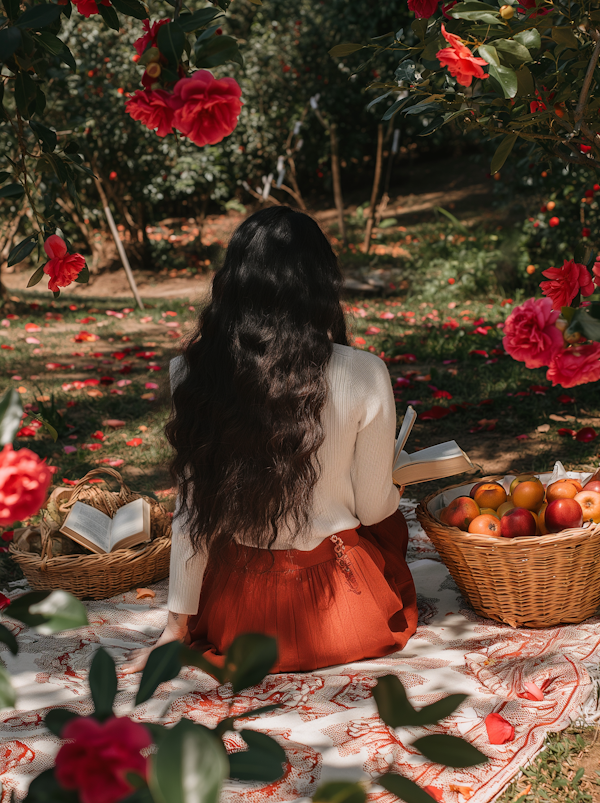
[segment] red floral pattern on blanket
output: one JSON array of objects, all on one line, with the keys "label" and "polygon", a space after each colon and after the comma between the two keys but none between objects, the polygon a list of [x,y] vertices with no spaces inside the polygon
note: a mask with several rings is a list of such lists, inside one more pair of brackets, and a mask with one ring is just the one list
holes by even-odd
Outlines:
[{"label": "red floral pattern on blanket", "polygon": [[[235,711],[278,702],[280,709],[245,721],[245,726],[271,734],[285,748],[289,762],[282,780],[263,787],[236,782],[225,785],[222,803],[287,803],[311,795],[323,779],[364,776],[373,777],[391,767],[423,785],[441,789],[445,803],[464,803],[458,788],[467,786],[473,793],[469,803],[488,803],[542,747],[545,734],[568,726],[592,688],[585,664],[597,665],[600,658],[600,619],[592,619],[580,626],[520,631],[466,613],[465,604],[442,563],[421,559],[411,565],[426,617],[404,651],[374,660],[307,673],[275,675],[239,696]],[[51,765],[61,742],[44,729],[41,719],[50,707],[64,706],[86,715],[92,710],[85,674],[95,651],[102,644],[120,662],[128,650],[158,636],[166,620],[166,582],[154,586],[155,599],[135,601],[135,591],[105,601],[88,603],[91,626],[52,637],[40,637],[20,627],[21,652],[16,658],[1,650],[18,690],[18,711],[4,711],[0,719],[0,779],[4,787],[3,803],[14,789],[16,800],[23,800],[30,778]],[[162,721],[172,724],[184,716],[211,726],[226,714],[232,691],[196,669],[185,669],[176,680],[162,685],[156,697],[135,709],[135,720],[157,721],[169,700],[171,705]],[[470,694],[459,710],[439,727],[390,730],[379,718],[370,692],[378,677],[392,672],[402,678],[414,706],[428,704],[453,691]],[[417,737],[434,731],[461,735],[491,757],[487,766],[455,771],[427,761],[410,746]],[[496,711],[515,727],[515,740],[502,745],[489,745],[484,717]],[[116,716],[130,715],[140,676],[120,676]],[[544,699],[539,701],[518,697],[528,682],[543,690]],[[381,790],[370,793],[370,803],[392,803],[392,796]],[[243,745],[232,734],[227,749],[238,750]]]}]

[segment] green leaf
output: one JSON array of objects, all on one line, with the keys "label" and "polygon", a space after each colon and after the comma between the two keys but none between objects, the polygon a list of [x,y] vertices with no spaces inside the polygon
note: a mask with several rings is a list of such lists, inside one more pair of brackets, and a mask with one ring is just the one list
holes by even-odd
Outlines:
[{"label": "green leaf", "polygon": [[14,26],[11,26],[0,30],[0,61],[4,62],[8,60],[22,44],[22,35],[20,30]]},{"label": "green leaf", "polygon": [[243,66],[243,60],[237,42],[233,37],[223,35],[219,36],[215,36],[197,48],[198,39],[195,46],[196,67],[204,68],[213,68],[228,61],[232,61]]},{"label": "green leaf", "polygon": [[410,779],[395,773],[389,772],[374,780],[388,791],[407,803],[434,803],[434,799],[422,788]]},{"label": "green leaf", "polygon": [[427,30],[428,24],[428,20],[423,18],[416,18],[411,24],[411,28],[415,33],[421,41],[424,41]]},{"label": "green leaf", "polygon": [[594,309],[594,315],[591,315],[586,308],[579,307],[575,310],[569,326],[564,335],[580,334],[584,335],[587,339],[595,341],[600,341],[600,321],[597,316],[597,309]]},{"label": "green leaf", "polygon": [[24,194],[24,190],[21,184],[16,183],[12,183],[0,188],[0,198],[16,198],[20,197]]},{"label": "green leaf", "polygon": [[172,69],[177,70],[184,47],[185,35],[179,24],[175,20],[160,27],[157,36],[157,46],[160,51],[167,59]]},{"label": "green leaf", "polygon": [[516,96],[518,87],[518,83],[516,74],[514,70],[510,68],[502,66],[498,67],[490,63],[489,68],[489,75],[493,77],[499,84],[504,94],[504,98],[511,98]]},{"label": "green leaf", "polygon": [[396,101],[390,106],[382,117],[382,122],[390,119],[404,106],[405,106],[410,98],[408,97]]},{"label": "green leaf", "polygon": [[224,669],[219,667],[214,666],[204,657],[200,651],[189,648],[181,644],[179,654],[181,664],[187,666],[193,666],[202,670],[215,677],[222,686],[226,682]]},{"label": "green leaf", "polygon": [[379,678],[372,692],[378,708],[379,714],[383,721],[392,728],[403,727],[416,727],[434,724],[451,715],[468,696],[461,694],[450,695],[433,704],[426,706],[419,710],[415,710],[409,701],[402,683],[396,675],[387,675]]},{"label": "green leaf", "polygon": [[243,729],[240,734],[248,746],[248,750],[237,752],[229,755],[229,762],[230,766],[229,777],[241,780],[268,783],[274,782],[283,776],[284,772],[283,764],[287,763],[287,758],[284,750],[277,742],[268,735],[255,731]]},{"label": "green leaf", "polygon": [[518,85],[517,96],[522,97],[526,97],[534,94],[535,88],[534,80],[531,72],[527,66],[523,66],[516,72]]},{"label": "green leaf", "polygon": [[63,42],[55,35],[47,31],[42,31],[35,37],[35,41],[40,43],[46,50],[54,55],[57,55],[61,53],[65,46]]},{"label": "green leaf", "polygon": [[181,14],[177,21],[181,29],[185,32],[193,32],[204,27],[217,17],[222,16],[221,11],[213,8],[204,8],[198,10],[191,14]]},{"label": "green leaf", "polygon": [[36,84],[27,72],[21,71],[16,74],[14,85],[15,102],[22,117],[28,119],[30,115],[30,108],[31,102],[35,100],[36,92]]},{"label": "green leaf", "polygon": [[[27,287],[32,287],[38,284],[42,279],[44,275],[44,269],[43,271],[44,265],[38,267],[34,273],[31,276],[28,282]],[[32,251],[36,244],[34,241],[32,244]]]},{"label": "green leaf", "polygon": [[329,55],[333,57],[341,58],[349,55],[360,50],[364,49],[364,45],[353,43],[344,43],[335,46],[328,51]]},{"label": "green leaf", "polygon": [[12,248],[8,256],[7,262],[7,266],[12,266],[18,263],[27,257],[35,247],[37,242],[37,235],[30,235]]},{"label": "green leaf", "polygon": [[173,679],[179,674],[182,665],[180,657],[181,646],[180,642],[174,641],[160,646],[150,652],[147,663],[144,668],[135,701],[135,706],[139,705],[149,699],[160,684]]},{"label": "green leaf", "polygon": [[451,16],[457,19],[463,19],[471,21],[479,21],[489,25],[504,24],[503,19],[499,16],[498,8],[484,3],[473,0],[469,0],[469,2],[459,3],[453,7],[450,11]]},{"label": "green leaf", "polygon": [[488,758],[471,744],[458,737],[445,734],[434,734],[417,739],[413,744],[428,760],[453,768],[464,768],[488,762]]},{"label": "green leaf", "polygon": [[36,86],[35,109],[33,113],[37,114],[38,116],[42,116],[44,112],[46,105],[46,96],[38,84]]},{"label": "green leaf", "polygon": [[312,798],[313,803],[366,803],[367,797],[365,789],[360,784],[347,781],[332,781],[321,784],[313,795]]},{"label": "green leaf", "polygon": [[57,708],[49,710],[44,719],[44,724],[49,731],[60,738],[61,736],[62,730],[67,723],[73,719],[80,718],[78,714],[67,709],[61,708]]},{"label": "green leaf", "polygon": [[58,438],[58,434],[56,429],[46,420],[41,416],[37,419],[42,423],[42,427],[49,433],[52,438],[55,443]]},{"label": "green leaf", "polygon": [[78,628],[89,624],[85,606],[71,594],[61,590],[44,591],[29,592],[17,598],[4,610],[5,614],[24,623],[42,635],[49,635],[70,629]]},{"label": "green leaf", "polygon": [[541,46],[541,38],[537,28],[532,28],[518,33],[513,36],[514,40],[515,40],[524,46],[529,50],[538,50]]},{"label": "green leaf", "polygon": [[63,62],[75,72],[77,68],[75,59],[69,48],[65,45],[59,56],[62,62]]},{"label": "green leaf", "polygon": [[552,27],[552,39],[558,44],[562,44],[575,49],[579,49],[580,43],[570,27]]},{"label": "green leaf", "polygon": [[135,18],[139,20],[143,20],[148,18],[148,13],[144,6],[137,0],[111,0],[112,5],[114,6],[116,10],[127,16]]},{"label": "green leaf", "polygon": [[276,639],[267,635],[255,633],[246,633],[236,637],[227,651],[224,666],[226,681],[231,681],[234,693],[238,693],[242,690],[253,686],[261,682],[275,663],[278,655]]},{"label": "green leaf", "polygon": [[509,134],[504,137],[496,150],[492,159],[490,171],[493,176],[497,172],[502,168],[513,148],[518,136],[517,134]]},{"label": "green leaf", "polygon": [[149,783],[150,790],[155,803],[218,803],[223,781],[228,776],[229,767],[226,752],[221,741],[208,729],[187,719],[181,719],[175,726],[167,731],[158,746],[156,754],[152,756]]},{"label": "green leaf", "polygon": [[0,446],[11,444],[20,426],[23,410],[20,395],[14,388],[6,391],[0,400]]},{"label": "green leaf", "polygon": [[500,60],[496,48],[491,45],[482,45],[478,47],[479,56],[482,58],[490,65],[500,66]]},{"label": "green leaf", "polygon": [[79,803],[80,798],[76,791],[67,790],[58,784],[54,774],[54,768],[51,768],[34,777],[28,789],[24,803]]},{"label": "green leaf", "polygon": [[94,705],[94,715],[97,719],[102,720],[110,716],[113,712],[113,705],[117,690],[117,679],[114,660],[102,646],[95,653],[89,672],[89,683]]},{"label": "green leaf", "polygon": [[20,10],[20,0],[2,0],[4,8],[9,19],[14,20],[19,16]]},{"label": "green leaf", "polygon": [[220,735],[221,735],[227,731],[235,730],[234,724],[236,720],[252,717],[275,710],[281,707],[281,703],[276,703],[261,707],[228,717],[220,721],[214,731]]},{"label": "green leaf", "polygon": [[118,32],[120,29],[120,23],[118,15],[112,5],[110,6],[106,6],[101,3],[98,3],[98,8],[100,15],[101,15],[106,26]]},{"label": "green leaf", "polygon": [[51,3],[40,3],[29,8],[18,17],[15,24],[20,28],[34,30],[39,30],[50,25],[59,19],[61,12],[61,6]]},{"label": "green leaf", "polygon": [[90,274],[89,269],[86,264],[82,269],[77,277],[76,276],[75,282],[79,283],[84,284],[89,282]]},{"label": "green leaf", "polygon": [[29,124],[34,133],[42,143],[42,150],[47,153],[52,152],[55,150],[57,143],[57,133],[38,122],[34,121],[30,121]]},{"label": "green leaf", "polygon": [[0,642],[6,644],[13,655],[16,655],[18,652],[18,644],[16,639],[14,635],[10,630],[0,623]]},{"label": "green leaf", "polygon": [[527,47],[517,41],[506,39],[500,39],[495,42],[496,48],[509,59],[512,63],[521,64],[532,61],[532,58]]},{"label": "green leaf", "polygon": [[10,177],[11,174],[9,172],[5,171],[0,171],[0,183],[3,183],[6,179]]},{"label": "green leaf", "polygon": [[10,676],[5,667],[0,666],[0,708],[13,708],[16,702],[16,696],[15,691],[12,685]]}]

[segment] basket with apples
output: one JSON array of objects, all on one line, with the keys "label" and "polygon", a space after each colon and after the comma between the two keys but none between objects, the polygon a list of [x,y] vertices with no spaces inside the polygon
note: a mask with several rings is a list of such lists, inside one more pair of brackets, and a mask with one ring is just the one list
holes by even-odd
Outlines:
[{"label": "basket with apples", "polygon": [[593,615],[600,605],[600,472],[567,472],[558,461],[552,473],[485,478],[474,483],[463,483],[430,495],[417,507],[417,518],[432,541],[462,593],[478,614],[514,626],[545,627],[569,622],[578,623]]}]

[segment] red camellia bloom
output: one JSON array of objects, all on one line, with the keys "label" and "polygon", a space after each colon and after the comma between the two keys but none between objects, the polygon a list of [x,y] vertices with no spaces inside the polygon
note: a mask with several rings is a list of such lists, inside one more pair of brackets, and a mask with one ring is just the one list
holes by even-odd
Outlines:
[{"label": "red camellia bloom", "polygon": [[505,323],[503,343],[506,352],[515,359],[524,362],[527,368],[535,368],[549,365],[555,353],[561,350],[563,343],[563,337],[560,331],[556,328],[555,323],[560,314],[559,310],[553,312],[551,300],[547,299],[529,299],[512,311]]},{"label": "red camellia bloom", "polygon": [[587,345],[576,345],[562,350],[555,355],[550,365],[546,376],[554,386],[559,385],[566,388],[600,380],[600,343],[594,342]]},{"label": "red camellia bloom", "polygon": [[556,310],[570,305],[579,292],[584,296],[590,296],[594,291],[594,283],[591,275],[585,266],[570,260],[565,260],[561,268],[552,267],[542,272],[543,276],[547,277],[549,281],[541,282],[540,286],[543,294],[551,298],[553,307]]},{"label": "red camellia bloom", "polygon": [[[536,0],[521,0],[521,4],[518,8],[519,12],[524,14],[531,9],[536,8]],[[530,15],[530,19],[534,19],[538,16],[542,16],[549,13],[549,9],[541,9]]]},{"label": "red camellia bloom", "polygon": [[414,12],[417,18],[428,18],[433,15],[437,8],[439,0],[408,0],[408,6],[409,10]]},{"label": "red camellia bloom", "polygon": [[471,86],[473,77],[482,79],[489,77],[482,70],[482,66],[487,66],[487,62],[481,58],[474,57],[471,51],[464,44],[460,37],[446,31],[444,24],[440,27],[444,38],[449,42],[450,46],[437,52],[436,56],[442,66],[446,66],[452,76],[456,78],[458,83],[464,86]]},{"label": "red camellia bloom", "polygon": [[560,221],[559,217],[554,216],[550,218],[548,222],[550,227],[555,227],[559,225]]},{"label": "red camellia bloom", "polygon": [[48,288],[54,292],[58,291],[60,287],[66,287],[74,281],[85,266],[85,260],[83,256],[79,254],[68,254],[66,243],[57,235],[52,235],[45,240],[44,249],[50,259],[44,266],[43,270],[49,277]]},{"label": "red camellia bloom", "polygon": [[170,19],[165,19],[159,20],[151,24],[149,19],[144,19],[142,23],[144,34],[134,42],[134,47],[138,55],[141,56],[148,47],[155,47],[158,31],[161,26],[170,22]]},{"label": "red camellia bloom", "polygon": [[148,760],[139,753],[153,742],[150,735],[144,726],[125,717],[111,717],[102,723],[91,717],[81,717],[69,721],[62,730],[61,738],[72,740],[60,748],[55,760],[55,775],[59,784],[67,789],[77,789],[81,803],[117,803],[134,790],[126,777],[128,773],[134,773],[146,778]]},{"label": "red camellia bloom", "polygon": [[0,453],[0,526],[4,526],[36,514],[43,505],[52,476],[51,470],[40,457],[26,447],[14,452],[11,445],[6,445]]},{"label": "red camellia bloom", "polygon": [[513,740],[515,735],[515,728],[503,717],[497,713],[490,713],[485,719],[485,724],[490,744],[499,745],[504,744]]},{"label": "red camellia bloom", "polygon": [[137,90],[127,102],[124,108],[134,120],[138,120],[151,130],[156,129],[156,134],[160,137],[164,137],[173,131],[172,127],[174,114],[172,106],[172,95],[164,90],[160,89],[152,90],[147,89],[143,90]]},{"label": "red camellia bloom", "polygon": [[242,105],[240,98],[242,90],[233,78],[227,77],[218,80],[207,70],[201,69],[191,75],[178,81],[174,88],[172,99],[172,106],[175,111],[173,122],[174,127],[200,147],[220,142],[235,129]]},{"label": "red camellia bloom", "polygon": [[[98,6],[95,0],[73,0],[74,3],[77,9],[84,17],[88,18],[91,16],[99,13]],[[105,6],[110,6],[109,0],[100,0],[101,4]]]},{"label": "red camellia bloom", "polygon": [[593,280],[596,286],[600,288],[600,261],[597,257],[592,270],[593,276]]}]

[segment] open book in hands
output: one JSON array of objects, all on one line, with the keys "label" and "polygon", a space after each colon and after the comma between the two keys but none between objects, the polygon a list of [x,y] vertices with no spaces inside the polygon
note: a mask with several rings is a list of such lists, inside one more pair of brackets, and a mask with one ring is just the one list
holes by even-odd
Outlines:
[{"label": "open book in hands", "polygon": [[409,405],[396,442],[392,475],[393,481],[400,486],[405,486],[436,479],[440,479],[468,471],[473,471],[474,467],[467,454],[453,440],[423,449],[411,455],[403,450],[417,417],[415,410]]},{"label": "open book in hands", "polygon": [[119,508],[112,519],[95,507],[76,501],[59,531],[78,543],[95,553],[103,554],[127,548],[151,541],[151,514],[150,505],[144,498],[139,498]]}]

